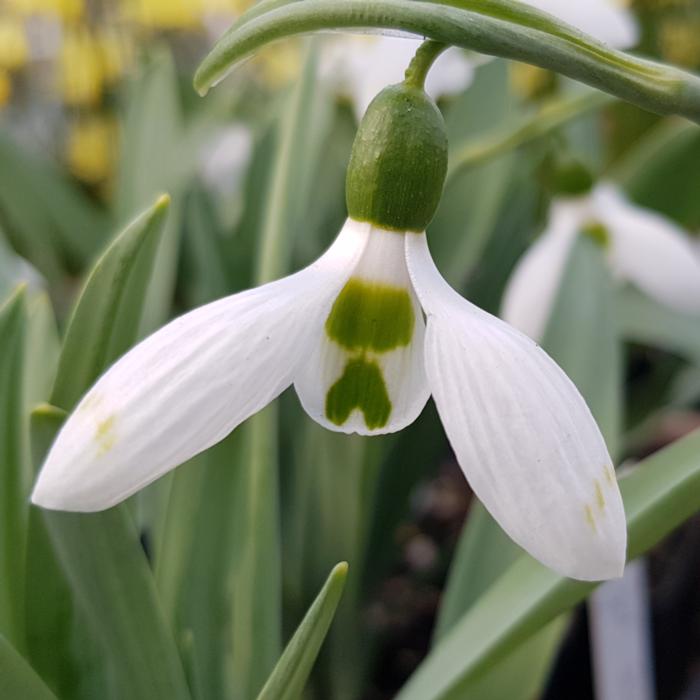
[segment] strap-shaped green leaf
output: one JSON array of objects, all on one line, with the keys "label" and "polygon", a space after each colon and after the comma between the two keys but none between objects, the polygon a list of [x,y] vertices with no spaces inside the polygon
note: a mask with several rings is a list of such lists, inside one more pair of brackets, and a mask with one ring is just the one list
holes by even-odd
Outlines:
[{"label": "strap-shaped green leaf", "polygon": [[347,575],[348,567],[346,563],[336,565],[287,646],[269,678],[259,695],[257,700],[295,700],[301,697],[304,687],[331,623],[342,594]]},{"label": "strap-shaped green leaf", "polygon": [[451,155],[447,181],[463,170],[473,168],[499,156],[553,132],[557,129],[613,102],[611,96],[592,90],[577,91],[570,95],[558,96],[543,103],[537,111],[521,117],[516,122],[479,134],[460,147]]},{"label": "strap-shaped green leaf", "polygon": [[20,287],[0,309],[0,582],[0,632],[17,644],[22,639],[23,587],[23,557],[26,529],[26,511],[23,474],[27,458],[24,415],[24,401],[22,381],[27,320],[24,287]]},{"label": "strap-shaped green leaf", "polygon": [[14,649],[4,637],[0,635],[0,697],[9,700],[13,699],[30,700],[56,700],[56,696],[50,691],[21,655]]},{"label": "strap-shaped green leaf", "polygon": [[618,460],[622,412],[622,368],[621,343],[615,310],[614,287],[605,257],[606,251],[588,235],[581,233],[572,246],[541,344],[572,380],[584,397],[602,432],[615,464]]},{"label": "strap-shaped green leaf", "polygon": [[195,88],[202,94],[224,77],[233,65],[267,43],[292,35],[332,29],[361,29],[374,28],[403,31],[488,54],[519,60],[553,70],[610,93],[646,109],[660,113],[676,113],[700,122],[700,78],[681,70],[638,58],[610,48],[547,14],[521,3],[508,0],[458,0],[429,2],[421,0],[288,0],[288,2],[273,2],[223,36],[201,65],[195,76]]},{"label": "strap-shaped green leaf", "polygon": [[[79,514],[33,510],[27,565],[32,575],[28,586],[28,605],[40,608],[48,598],[59,611],[46,610],[48,624],[54,624],[63,640],[69,639],[73,605],[77,603],[103,653],[102,673],[106,665],[112,673],[112,684],[120,698],[187,700],[189,693],[175,643],[162,612],[151,573],[137,533],[124,506],[99,513]],[[70,411],[95,378],[136,340],[144,295],[155,260],[158,237],[169,199],[161,196],[155,205],[118,236],[93,268],[70,319],[52,398],[62,408]],[[64,417],[59,409],[53,406],[43,406],[33,413],[33,453],[38,464]],[[32,653],[47,669],[53,684],[63,687],[62,664],[51,669],[50,636],[43,634],[41,617],[33,612],[30,625],[33,637]],[[63,645],[60,653],[70,653]]]},{"label": "strap-shaped green leaf", "polygon": [[67,270],[74,272],[82,269],[89,262],[105,239],[109,223],[108,217],[72,182],[49,159],[37,156],[13,141],[9,129],[3,129],[0,133],[0,214],[6,234],[16,250],[52,281],[60,281]]},{"label": "strap-shaped green leaf", "polygon": [[618,291],[616,303],[617,313],[620,320],[622,333],[627,340],[659,348],[671,353],[677,354],[700,366],[700,323],[695,315],[676,311],[655,301],[631,286]]},{"label": "strap-shaped green leaf", "polygon": [[[585,598],[596,585],[562,578],[527,556],[522,556],[467,613],[422,664],[398,696],[399,700],[434,700],[438,698],[459,697],[459,692],[479,674],[486,671],[550,621]],[[700,430],[641,462],[632,473],[620,481],[628,522],[628,558],[633,559],[653,546],[700,507]]]},{"label": "strap-shaped green leaf", "polygon": [[[242,464],[236,475],[235,543],[233,623],[233,672],[237,693],[244,697],[252,696],[262,687],[281,651],[281,614],[282,593],[278,503],[279,499],[277,434],[278,430],[278,406],[270,405],[251,418],[243,427],[244,453]],[[288,97],[287,108],[280,123],[277,156],[273,164],[267,197],[267,207],[259,235],[255,279],[260,285],[285,274],[289,268],[292,246],[289,233],[300,215],[300,208],[304,203],[302,182],[308,175],[300,174],[298,166],[313,135],[316,80],[316,50],[310,45],[299,81]]]},{"label": "strap-shaped green leaf", "polygon": [[56,379],[51,396],[51,403],[69,411],[104,369],[128,349],[135,339],[141,316],[141,305],[150,275],[169,200],[165,194],[148,210],[136,219],[113,242],[92,269],[72,314],[63,345]]}]

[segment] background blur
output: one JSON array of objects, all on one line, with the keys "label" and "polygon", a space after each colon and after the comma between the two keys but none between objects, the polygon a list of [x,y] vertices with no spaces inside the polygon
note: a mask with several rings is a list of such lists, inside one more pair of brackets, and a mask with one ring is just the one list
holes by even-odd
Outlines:
[{"label": "background blur", "polygon": [[[213,43],[249,3],[244,0],[0,0],[0,294],[4,300],[19,281],[27,281],[34,310],[42,308],[41,362],[35,384],[49,384],[57,354],[56,329],[62,329],[85,272],[117,231],[164,191],[171,193],[172,207],[145,302],[140,332],[143,336],[177,313],[251,285],[258,237],[266,225],[277,160],[295,104],[306,101],[289,157],[295,165],[295,182],[284,212],[293,270],[315,258],[338,231],[344,219],[344,172],[357,123],[352,79],[341,68],[377,38],[284,41],[250,60],[203,100],[191,88],[194,69]],[[417,423],[400,435],[368,441],[323,432],[303,415],[292,395],[281,398],[280,471],[285,639],[297,624],[333,563],[347,558],[353,576],[313,681],[317,698],[391,698],[428,651],[455,554],[469,546],[462,529],[469,515],[473,529],[483,517],[450,453],[432,404]],[[596,177],[615,181],[635,203],[654,209],[682,226],[700,247],[700,129],[679,119],[662,118],[611,100],[587,108],[518,147],[472,161],[450,177],[443,202],[429,233],[437,264],[451,283],[477,304],[496,314],[512,268],[546,223],[554,173],[562,153],[579,159]],[[169,521],[158,484],[133,502],[133,511],[146,552],[153,557],[163,528],[180,553],[178,576],[164,582],[164,595],[180,642],[201,644],[188,663],[199,680],[198,698],[223,698],[226,606],[205,620],[201,602],[224,598],[232,539],[226,536],[231,507],[225,486],[231,458],[225,444],[218,454],[184,470],[179,509]],[[637,304],[623,313],[624,422],[619,451],[625,460],[636,460],[700,426],[700,321],[676,312]],[[648,660],[659,700],[700,699],[700,517],[693,518],[648,557],[641,590],[647,597],[652,649]],[[570,94],[577,86],[543,71],[502,61],[477,61],[465,56],[475,66],[472,84],[439,98],[450,134],[451,157],[507,135],[546,105]],[[583,606],[551,631],[528,697],[581,699],[594,697],[588,616]],[[638,0],[629,5],[641,28],[638,51],[693,70],[700,70],[700,3],[696,0]],[[496,533],[470,583],[474,599],[490,582],[488,552],[514,547]],[[47,680],[67,698],[99,697],[89,689],[57,674]],[[502,686],[473,695],[477,698],[512,697]]]}]

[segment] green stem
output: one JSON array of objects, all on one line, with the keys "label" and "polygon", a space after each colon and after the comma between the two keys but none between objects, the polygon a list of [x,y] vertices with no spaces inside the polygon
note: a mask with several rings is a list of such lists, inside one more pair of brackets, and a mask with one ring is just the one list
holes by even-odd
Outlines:
[{"label": "green stem", "polygon": [[315,0],[311,3],[300,0],[276,0],[273,7],[225,34],[199,67],[193,83],[201,95],[226,75],[232,66],[265,45],[284,37],[333,29],[363,29],[374,28],[398,30],[487,54],[518,60],[556,71],[659,114],[678,114],[700,123],[700,77],[677,68],[645,60],[612,49],[549,16],[526,5],[505,0],[447,0],[428,2],[423,0]]},{"label": "green stem", "polygon": [[612,96],[596,91],[588,91],[569,97],[559,97],[545,103],[535,112],[524,117],[515,124],[509,124],[507,128],[500,127],[492,131],[469,140],[450,155],[450,164],[447,176],[448,182],[456,175],[467,169],[472,168],[535,140],[588,113],[602,108],[614,102]]},{"label": "green stem", "polygon": [[416,88],[423,89],[426,77],[430,69],[440,54],[449,47],[445,44],[431,40],[426,40],[420,46],[405,72],[405,84]]}]

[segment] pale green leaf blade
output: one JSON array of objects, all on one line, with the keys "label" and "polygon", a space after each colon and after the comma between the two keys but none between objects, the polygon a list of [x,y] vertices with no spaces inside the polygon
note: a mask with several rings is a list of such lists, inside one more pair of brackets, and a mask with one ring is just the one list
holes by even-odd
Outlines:
[{"label": "pale green leaf blade", "polygon": [[[119,696],[141,698],[188,698],[189,694],[175,645],[162,613],[151,574],[134,527],[123,506],[106,512],[87,515],[33,510],[39,517],[35,517],[34,541],[28,549],[28,569],[35,572],[30,592],[37,607],[51,594],[58,609],[51,617],[60,637],[70,639],[71,608],[77,604],[107,656]],[[96,265],[75,308],[68,329],[54,394],[70,410],[93,380],[136,339],[144,291],[149,279],[160,228],[168,199],[161,197],[154,207],[117,238]],[[56,409],[44,409],[36,413],[35,454],[39,464],[52,434],[60,428],[61,416]],[[46,641],[41,619],[34,613],[37,655],[48,665]],[[53,668],[56,684],[62,682],[63,670]],[[52,555],[53,550],[69,586],[63,581]]]},{"label": "pale green leaf blade", "polygon": [[195,154],[185,147],[186,141],[177,82],[177,73],[173,56],[164,46],[159,45],[147,53],[129,90],[123,126],[115,202],[118,221],[126,221],[144,208],[161,192],[169,192],[172,198],[168,219],[164,224],[157,251],[158,264],[153,270],[143,306],[139,336],[150,333],[166,321],[172,305],[180,241],[181,199],[185,178],[191,175]]},{"label": "pale green leaf blade", "polygon": [[288,596],[294,598],[297,610],[304,610],[315,595],[317,582],[340,556],[348,562],[350,570],[342,602],[336,614],[336,623],[330,631],[318,675],[333,697],[346,698],[356,697],[361,693],[362,681],[371,658],[372,648],[363,616],[359,613],[367,577],[380,577],[384,570],[368,562],[370,539],[370,518],[383,503],[378,502],[380,466],[387,449],[394,441],[394,436],[381,436],[369,441],[361,436],[330,432],[304,416],[304,436],[299,442],[294,464],[295,476],[286,532],[287,558],[285,569]]},{"label": "pale green leaf blade", "polygon": [[129,348],[135,339],[141,315],[141,300],[148,282],[170,198],[163,194],[152,207],[132,222],[111,244],[92,269],[73,311],[64,342],[50,403],[69,410],[108,365]]},{"label": "pale green leaf blade", "polygon": [[54,382],[61,349],[61,343],[58,332],[57,323],[51,302],[48,295],[43,292],[38,294],[30,296],[28,302],[28,325],[26,355],[25,392],[28,407],[32,408],[38,404],[48,400]]},{"label": "pale green leaf blade", "polygon": [[[262,687],[281,652],[281,558],[279,530],[278,435],[278,406],[271,405],[250,419],[243,428],[246,454],[237,476],[236,488],[237,501],[235,530],[237,534],[233,610],[233,671],[237,695],[244,698],[255,694]],[[290,96],[281,124],[276,159],[273,165],[265,215],[262,226],[256,264],[256,283],[265,283],[286,273],[289,267],[291,251],[291,227],[300,214],[299,163],[315,122],[312,112],[316,70],[316,51],[310,43],[301,76]]]},{"label": "pale green leaf blade", "polygon": [[457,148],[450,158],[448,173],[448,181],[462,170],[475,167],[502,154],[518,148],[555,131],[565,125],[612,103],[613,99],[607,94],[591,90],[577,91],[570,94],[555,97],[543,102],[535,112],[522,115],[502,126],[488,128],[486,132],[479,134]]},{"label": "pale green leaf blade", "polygon": [[212,448],[176,470],[170,491],[161,544],[157,549],[156,576],[164,607],[176,629],[177,641],[183,650],[185,668],[194,696],[198,698],[231,697],[234,672],[230,660],[232,609],[231,583],[233,576],[233,563],[238,553],[236,537],[236,502],[237,474],[243,468],[245,429],[238,429]]},{"label": "pale green leaf blade", "polygon": [[[398,696],[402,700],[433,700],[461,690],[557,616],[585,598],[596,585],[562,578],[527,556],[522,556],[458,623],[450,634],[431,653]],[[620,481],[628,522],[628,558],[632,559],[646,551],[700,508],[700,431],[697,431],[641,462],[631,474]]]},{"label": "pale green leaf blade", "polygon": [[631,200],[665,215],[686,227],[695,228],[700,217],[700,204],[694,190],[695,177],[687,175],[696,172],[700,151],[700,134],[695,124],[682,119],[670,118],[661,121],[634,143],[613,166],[610,176],[624,188]]},{"label": "pale green leaf blade", "polygon": [[621,427],[622,401],[622,360],[613,284],[605,257],[605,251],[591,236],[580,234],[570,252],[556,299],[549,318],[541,344],[572,380],[584,397],[604,436],[611,455],[616,459]]},{"label": "pale green leaf blade", "polygon": [[[73,596],[81,607],[96,639],[101,643],[112,667],[117,697],[186,700],[190,697],[177,650],[161,609],[152,575],[136,531],[125,506],[89,515],[48,511],[41,513],[48,534]],[[36,442],[37,446],[59,430],[63,417],[59,411],[52,407],[39,409]]]},{"label": "pale green leaf blade", "polygon": [[676,311],[655,301],[638,290],[630,286],[619,290],[616,302],[622,333],[625,339],[657,348],[679,355],[700,366],[700,323],[697,316]]},{"label": "pale green leaf blade", "polygon": [[[433,257],[446,279],[457,289],[461,289],[470,273],[476,266],[493,233],[507,190],[513,176],[513,154],[506,154],[470,171],[464,170],[448,182],[436,215],[428,229]],[[477,138],[494,123],[503,123],[517,108],[508,88],[508,66],[506,61],[494,61],[477,69],[473,83],[468,90],[450,105],[445,114],[449,142],[456,145]]]},{"label": "pale green leaf blade", "polygon": [[57,700],[55,695],[50,691],[21,655],[14,649],[4,637],[0,634],[0,697],[9,700]]},{"label": "pale green leaf blade", "polygon": [[27,511],[25,486],[23,480],[27,456],[25,410],[25,405],[22,380],[27,319],[25,289],[21,286],[0,309],[0,561],[0,632],[17,645],[21,645],[23,638],[23,565]]},{"label": "pale green leaf blade", "polygon": [[[27,542],[26,571],[26,623],[27,655],[31,664],[59,697],[79,697],[77,690],[84,669],[82,662],[72,650],[74,607],[68,585],[55,557],[43,519],[43,512],[36,508],[30,508]],[[57,429],[66,417],[66,412],[46,404],[36,408],[31,414],[31,448],[33,464],[38,467],[51,444]]]},{"label": "pale green leaf blade", "polygon": [[468,519],[465,525],[455,552],[437,618],[433,644],[438,643],[452,628],[461,617],[479,598],[500,575],[522,555],[522,551],[503,531],[493,519],[480,502],[475,500],[470,509]]},{"label": "pale green leaf blade", "polygon": [[300,624],[259,695],[257,700],[295,700],[301,697],[304,687],[325,637],[331,624],[344,587],[348,568],[346,563],[340,563],[331,572],[325,584]]},{"label": "pale green leaf blade", "polygon": [[14,142],[6,131],[0,131],[0,216],[5,227],[5,232],[18,252],[38,268],[53,281],[59,281],[63,272],[80,270],[86,265],[105,240],[109,222],[108,217],[99,209],[47,159],[36,156]]}]

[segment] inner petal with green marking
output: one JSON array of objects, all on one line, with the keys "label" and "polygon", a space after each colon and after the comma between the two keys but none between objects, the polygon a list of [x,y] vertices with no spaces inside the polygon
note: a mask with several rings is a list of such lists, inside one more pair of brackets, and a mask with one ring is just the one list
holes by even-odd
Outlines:
[{"label": "inner petal with green marking", "polygon": [[413,290],[405,261],[404,243],[406,235],[423,235],[397,233],[374,228],[362,257],[331,307],[315,352],[296,382],[297,391],[306,411],[321,424],[331,429],[349,433],[376,434],[396,431],[413,421],[421,411],[429,395],[423,363],[423,346],[425,327],[422,311]]},{"label": "inner petal with green marking", "polygon": [[340,293],[334,304],[325,326],[328,336],[346,349],[353,351],[373,351],[379,353],[384,353],[409,344],[412,338],[415,322],[415,316],[409,291],[405,288],[351,278]]},{"label": "inner petal with green marking", "polygon": [[380,428],[385,426],[389,418],[392,407],[387,392],[381,369],[377,363],[360,357],[349,361],[342,376],[330,389],[327,394],[325,411],[327,418],[337,425],[343,425],[348,419],[352,411],[357,409],[362,412],[366,426],[370,429]]}]

